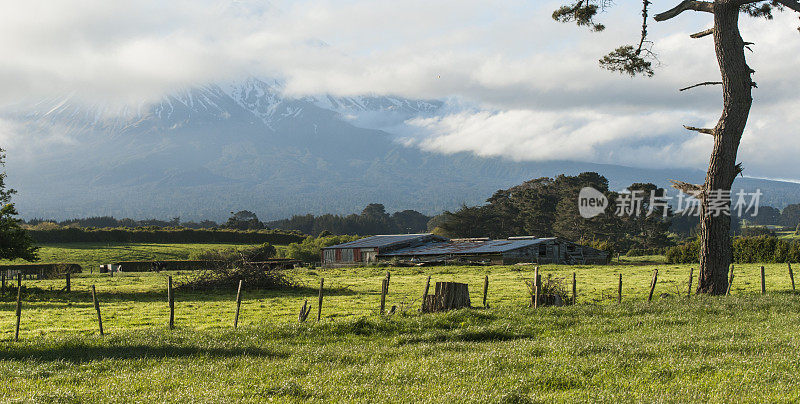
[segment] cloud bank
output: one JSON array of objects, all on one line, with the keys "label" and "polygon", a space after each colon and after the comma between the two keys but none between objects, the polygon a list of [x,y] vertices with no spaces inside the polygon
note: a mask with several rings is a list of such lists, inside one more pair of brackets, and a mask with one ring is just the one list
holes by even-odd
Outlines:
[{"label": "cloud bank", "polygon": [[[114,2],[94,0],[33,1],[0,3],[0,87],[0,105],[26,102],[67,93],[92,103],[130,103],[157,99],[166,93],[191,85],[237,79],[250,75],[284,78],[291,95],[330,93],[339,95],[390,94],[414,98],[450,98],[474,107],[436,118],[412,120],[404,140],[426,149],[448,153],[462,151],[521,160],[568,159],[647,166],[704,167],[710,148],[710,138],[683,131],[680,125],[713,126],[721,106],[719,88],[710,87],[679,94],[678,88],[719,77],[711,39],[691,40],[687,35],[711,26],[709,16],[687,14],[665,23],[651,22],[650,32],[661,64],[654,79],[632,79],[598,69],[597,59],[616,46],[634,41],[639,32],[639,1],[622,0],[600,17],[609,28],[600,34],[552,21],[550,15],[560,1],[407,0],[402,2],[374,0],[222,1],[197,0]],[[770,22],[742,17],[744,39],[757,43],[748,58],[756,73],[755,105],[740,153],[748,175],[800,179],[800,170],[792,166],[795,151],[800,149],[797,112],[800,101],[800,41],[795,14],[787,13]],[[13,135],[7,133],[1,140],[14,143]],[[672,6],[668,2],[653,4],[658,9]],[[55,133],[48,141],[61,141]]]}]

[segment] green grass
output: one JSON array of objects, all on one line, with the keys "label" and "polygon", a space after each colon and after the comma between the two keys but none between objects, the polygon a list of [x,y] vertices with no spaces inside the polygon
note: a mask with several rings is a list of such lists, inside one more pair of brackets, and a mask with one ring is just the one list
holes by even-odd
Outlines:
[{"label": "green grass", "polygon": [[[691,401],[736,402],[795,401],[800,400],[799,355],[800,296],[792,293],[785,265],[766,265],[768,294],[760,296],[759,264],[737,266],[732,297],[686,297],[689,266],[659,264],[657,256],[628,261],[608,266],[542,266],[542,274],[571,279],[574,270],[578,280],[578,305],[569,307],[531,309],[524,279],[533,275],[531,266],[393,268],[387,306],[397,305],[400,313],[388,318],[378,315],[380,283],[388,268],[351,268],[289,271],[306,287],[288,291],[245,291],[238,331],[233,328],[235,290],[204,293],[176,291],[176,331],[167,330],[166,274],[81,275],[73,279],[73,293],[59,292],[64,280],[26,281],[20,342],[13,342],[15,293],[4,296],[0,309],[0,401],[67,402],[101,401],[122,402],[316,401],[383,402],[680,402]],[[454,280],[469,283],[473,306],[479,306],[484,275],[489,275],[489,309],[461,310],[443,314],[419,314],[417,310],[427,275],[434,281]],[[316,316],[316,287],[324,276],[326,289],[322,321],[297,324],[297,313],[305,298],[314,306],[310,318]],[[93,283],[98,289],[107,336],[99,336],[88,288]],[[648,285],[655,267],[660,273],[654,302],[647,303]],[[615,303],[618,272],[623,274],[624,298],[621,305]],[[179,280],[187,274],[170,273]]]},{"label": "green grass", "polygon": [[[41,263],[55,263],[62,262],[77,263],[83,266],[85,272],[95,271],[100,265],[121,261],[158,260],[180,260],[189,259],[192,254],[208,250],[246,246],[246,244],[208,244],[204,243],[190,244],[123,243],[69,243],[67,244],[47,244],[40,246],[39,254]],[[0,260],[0,265],[11,263],[26,263],[21,260],[12,261]],[[277,250],[285,246],[276,246]]]}]

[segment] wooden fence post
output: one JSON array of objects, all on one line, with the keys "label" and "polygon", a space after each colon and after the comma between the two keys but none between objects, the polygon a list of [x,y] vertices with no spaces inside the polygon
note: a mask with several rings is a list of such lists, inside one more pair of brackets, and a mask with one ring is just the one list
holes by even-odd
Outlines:
[{"label": "wooden fence post", "polygon": [[423,312],[425,311],[426,303],[429,291],[430,282],[431,278],[430,274],[427,278],[426,284],[424,290],[422,298],[422,303],[420,311]]},{"label": "wooden fence post", "polygon": [[729,279],[728,287],[726,291],[726,296],[729,296],[731,291],[732,291],[732,284],[734,277],[734,266],[735,265],[731,264]]},{"label": "wooden fence post", "polygon": [[388,286],[388,278],[383,278],[382,281],[381,295],[380,306],[380,313],[382,316],[385,312],[385,302]]},{"label": "wooden fence post", "polygon": [[693,268],[694,267],[690,268],[689,279],[687,295],[687,297],[691,297],[692,290],[693,276]]},{"label": "wooden fence post", "polygon": [[488,275],[486,275],[484,280],[483,295],[483,306],[484,308],[488,308],[487,303],[487,299],[489,280]]},{"label": "wooden fence post", "polygon": [[238,328],[238,320],[240,311],[241,299],[241,293],[243,280],[239,280],[237,291],[236,304],[236,309],[234,323],[234,329]]},{"label": "wooden fence post", "polygon": [[760,271],[761,269],[761,293],[762,295],[766,293],[765,284],[765,270],[764,266],[761,266]]},{"label": "wooden fence post", "polygon": [[21,319],[21,279],[22,275],[20,272],[18,275],[18,291],[16,305],[16,316],[15,337],[15,341],[19,341],[19,334]]},{"label": "wooden fence post", "polygon": [[173,284],[173,280],[171,276],[168,276],[168,303],[170,312],[169,317],[169,329],[174,329],[174,299]]},{"label": "wooden fence post", "polygon": [[656,286],[658,273],[658,269],[655,269],[653,275],[650,291],[648,299],[648,302],[652,301],[652,299],[654,292]]},{"label": "wooden fence post", "polygon": [[787,262],[789,274],[793,292],[795,289],[795,284],[792,267],[790,262]]},{"label": "wooden fence post", "polygon": [[323,294],[324,278],[321,278],[320,281],[319,293],[318,300],[318,311],[317,322],[319,322],[321,318],[321,314],[323,302]]},{"label": "wooden fence post", "polygon": [[91,289],[92,293],[92,297],[94,306],[96,311],[100,334],[101,336],[104,335],[101,313],[100,309],[99,300],[96,295],[96,290],[95,285],[92,285]]},{"label": "wooden fence post", "polygon": [[623,278],[621,273],[619,274],[618,291],[618,303],[621,303],[622,299],[622,298]]},{"label": "wooden fence post", "polygon": [[539,266],[535,267],[534,286],[533,306],[534,308],[538,308],[539,299],[540,287],[540,283]]},{"label": "wooden fence post", "polygon": [[0,276],[2,283],[2,287],[1,285],[0,293],[5,293],[6,287],[6,271],[4,270],[1,271]]},{"label": "wooden fence post", "polygon": [[70,272],[67,272],[66,275],[66,282],[65,289],[67,293],[71,292],[71,276]]},{"label": "wooden fence post", "polygon": [[572,304],[575,305],[576,303],[576,272],[573,272],[572,283]]}]

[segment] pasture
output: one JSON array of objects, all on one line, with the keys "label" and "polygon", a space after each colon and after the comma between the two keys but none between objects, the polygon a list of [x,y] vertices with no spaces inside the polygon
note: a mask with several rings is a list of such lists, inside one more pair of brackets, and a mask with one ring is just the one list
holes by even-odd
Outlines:
[{"label": "pasture", "polygon": [[[604,401],[669,402],[701,401],[732,402],[797,401],[800,397],[800,339],[796,337],[800,322],[800,297],[792,292],[785,264],[766,265],[767,295],[760,295],[760,265],[737,265],[732,297],[686,297],[689,265],[667,265],[652,256],[606,266],[542,266],[543,277],[570,278],[576,272],[578,305],[528,309],[530,299],[524,279],[533,277],[531,266],[387,268],[373,267],[288,271],[302,286],[288,291],[244,290],[238,330],[232,329],[236,291],[198,292],[176,291],[176,330],[168,330],[167,274],[179,282],[187,273],[83,274],[72,279],[72,293],[60,291],[64,280],[25,281],[20,341],[13,342],[16,289],[2,297],[0,313],[0,401],[69,402],[97,401],[120,402],[318,401],[381,402],[590,402]],[[481,306],[483,277],[489,275],[489,309],[478,308],[439,314],[417,313],[427,275],[438,281],[468,282],[473,306]],[[387,270],[392,273],[387,307],[398,306],[397,314],[387,317],[378,315],[381,281]],[[88,287],[97,286],[106,334],[100,337]],[[319,278],[326,278],[322,322],[315,322]],[[297,324],[297,312],[306,298],[313,307],[308,323]],[[653,268],[660,269],[654,302],[646,302]],[[618,273],[623,273],[623,303],[616,304]]]}]

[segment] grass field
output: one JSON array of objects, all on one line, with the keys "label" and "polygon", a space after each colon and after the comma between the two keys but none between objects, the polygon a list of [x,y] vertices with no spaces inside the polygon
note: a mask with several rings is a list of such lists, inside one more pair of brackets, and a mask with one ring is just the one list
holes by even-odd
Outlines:
[{"label": "grass field", "polygon": [[[125,402],[313,401],[442,402],[581,402],[612,401],[661,402],[709,401],[716,402],[797,401],[800,397],[799,296],[792,293],[785,265],[766,265],[768,295],[760,296],[759,265],[737,266],[732,297],[686,297],[689,266],[658,263],[652,257],[606,266],[542,266],[543,276],[570,277],[576,271],[578,282],[578,305],[568,307],[531,309],[524,279],[532,277],[531,267],[344,268],[289,272],[306,287],[288,291],[245,291],[238,330],[233,329],[235,290],[212,293],[176,292],[176,331],[167,330],[166,274],[81,275],[73,279],[73,293],[59,292],[64,280],[26,281],[20,342],[13,342],[15,294],[5,295],[0,307],[0,401],[69,402],[100,401]],[[426,275],[435,281],[452,280],[469,283],[473,306],[480,306],[483,277],[489,275],[489,309],[460,310],[444,314],[417,314]],[[306,298],[316,308],[316,290],[320,277],[325,277],[326,293],[321,322],[297,323],[297,312]],[[393,273],[387,305],[397,305],[400,313],[386,318],[377,314],[381,279],[388,270]],[[93,283],[98,289],[107,336],[99,336],[88,288]],[[669,293],[670,297],[645,301],[653,267],[660,269],[656,294]],[[624,303],[615,303],[618,272],[624,275]],[[187,275],[171,273],[177,280]]]},{"label": "grass field", "polygon": [[[189,259],[192,254],[208,250],[246,246],[245,244],[208,244],[204,243],[192,244],[165,244],[143,243],[71,243],[67,244],[47,244],[40,247],[39,254],[41,263],[48,263],[65,262],[81,264],[85,272],[96,271],[99,265],[113,263],[118,261],[161,260],[182,260]],[[26,263],[21,260],[12,261],[0,260],[0,264],[17,263]],[[285,246],[276,246],[277,250]]]}]

